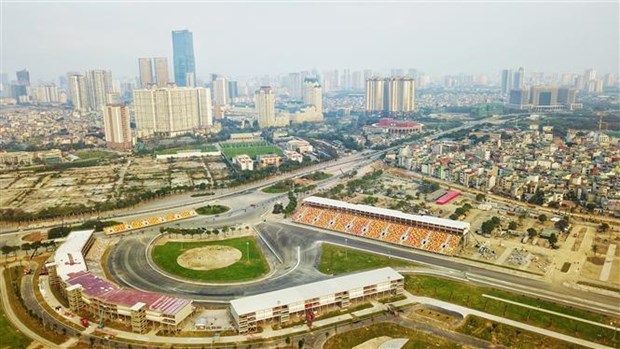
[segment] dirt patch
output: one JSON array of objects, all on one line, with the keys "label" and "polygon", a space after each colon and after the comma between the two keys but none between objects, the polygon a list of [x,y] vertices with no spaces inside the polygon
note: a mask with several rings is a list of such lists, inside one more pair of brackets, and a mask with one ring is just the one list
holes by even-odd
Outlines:
[{"label": "dirt patch", "polygon": [[191,249],[181,254],[177,259],[177,263],[184,268],[196,270],[212,270],[226,267],[235,263],[241,259],[242,255],[241,251],[232,247],[216,245]]},{"label": "dirt patch", "polygon": [[37,241],[41,241],[45,239],[47,239],[47,234],[44,234],[40,232],[33,232],[35,233],[30,233],[28,234],[23,237],[22,238],[23,241],[33,242]]},{"label": "dirt patch", "polygon": [[604,265],[605,261],[605,257],[597,256],[593,256],[595,257],[587,257],[587,261],[595,265],[600,266]]}]

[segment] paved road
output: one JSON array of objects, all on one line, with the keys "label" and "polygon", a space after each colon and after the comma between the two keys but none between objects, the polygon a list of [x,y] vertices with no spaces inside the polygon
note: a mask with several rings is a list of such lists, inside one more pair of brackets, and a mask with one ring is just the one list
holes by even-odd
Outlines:
[{"label": "paved road", "polygon": [[[151,237],[135,238],[127,238],[121,243],[117,245],[109,256],[108,264],[116,282],[126,286],[183,297],[191,297],[204,302],[214,301],[223,302],[239,296],[256,294],[328,278],[315,269],[320,253],[320,243],[325,242],[343,245],[420,263],[440,268],[438,272],[478,284],[502,288],[566,304],[571,306],[613,315],[617,315],[620,310],[618,299],[614,297],[590,293],[553,284],[531,275],[502,268],[482,267],[474,263],[457,258],[438,255],[382,243],[378,244],[365,239],[358,239],[351,236],[323,231],[284,222],[268,222],[257,225],[257,230],[283,259],[283,263],[276,266],[279,270],[268,280],[241,286],[204,286],[196,284],[180,284],[176,281],[161,274],[150,266],[145,255],[146,244]],[[301,246],[301,259],[298,267],[292,269],[296,262],[296,246]]]}]

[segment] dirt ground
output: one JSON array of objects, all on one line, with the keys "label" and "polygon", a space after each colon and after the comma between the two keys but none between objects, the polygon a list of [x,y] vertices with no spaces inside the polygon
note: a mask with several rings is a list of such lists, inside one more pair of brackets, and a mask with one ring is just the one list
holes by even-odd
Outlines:
[{"label": "dirt ground", "polygon": [[25,241],[32,242],[37,241],[41,241],[47,239],[47,233],[44,234],[40,232],[33,232],[35,233],[30,233],[22,237],[22,240]]},{"label": "dirt ground", "polygon": [[233,264],[240,260],[243,254],[237,249],[227,246],[221,246],[215,245],[196,248],[186,251],[177,258],[177,263],[182,267],[195,270],[209,270],[222,268]]}]

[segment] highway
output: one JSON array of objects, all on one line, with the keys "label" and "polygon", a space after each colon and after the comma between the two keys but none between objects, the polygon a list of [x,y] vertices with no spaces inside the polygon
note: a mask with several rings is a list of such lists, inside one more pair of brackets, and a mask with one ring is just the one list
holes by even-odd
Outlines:
[{"label": "highway", "polygon": [[[376,160],[385,153],[401,148],[403,144],[380,150],[368,150],[335,160],[324,162],[260,181],[251,183],[230,189],[222,190],[211,196],[191,197],[191,193],[180,194],[141,204],[139,208],[130,208],[119,211],[103,213],[98,216],[92,215],[86,218],[82,217],[58,219],[54,221],[37,222],[26,228],[5,227],[0,229],[0,235],[26,233],[54,227],[64,224],[75,224],[80,223],[87,219],[123,219],[130,220],[170,210],[196,206],[212,201],[251,192],[261,188],[269,186],[279,181],[305,175],[317,171],[347,171],[353,168],[360,168]],[[410,143],[440,138],[447,134],[489,122],[499,123],[511,120],[505,118],[499,119],[491,117],[471,122],[468,122],[458,127],[432,134]],[[331,178],[330,182],[338,179],[342,174],[340,173]]]}]

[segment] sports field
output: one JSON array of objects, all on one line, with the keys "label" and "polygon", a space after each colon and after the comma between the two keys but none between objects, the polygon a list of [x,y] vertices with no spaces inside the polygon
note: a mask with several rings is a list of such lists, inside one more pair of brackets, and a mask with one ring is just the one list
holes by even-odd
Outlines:
[{"label": "sports field", "polygon": [[[215,241],[185,242],[168,242],[162,245],[155,246],[152,251],[153,260],[160,268],[169,273],[175,275],[188,279],[216,283],[221,283],[242,281],[254,279],[269,273],[269,267],[263,254],[254,237],[242,237],[232,239]],[[206,246],[226,246],[231,247],[241,252],[241,259],[232,265],[223,268],[208,270],[200,270],[190,269],[183,267],[177,262],[177,258],[186,251]]]},{"label": "sports field", "polygon": [[181,151],[196,150],[196,151],[205,152],[216,152],[218,151],[215,145],[206,145],[191,145],[180,147],[170,148],[161,150],[156,152],[157,155],[163,155],[176,154]]},{"label": "sports field", "polygon": [[246,154],[252,158],[254,158],[258,155],[270,154],[283,155],[283,153],[281,149],[267,142],[243,142],[241,143],[220,143],[221,149],[225,156],[231,159],[237,155]]}]

